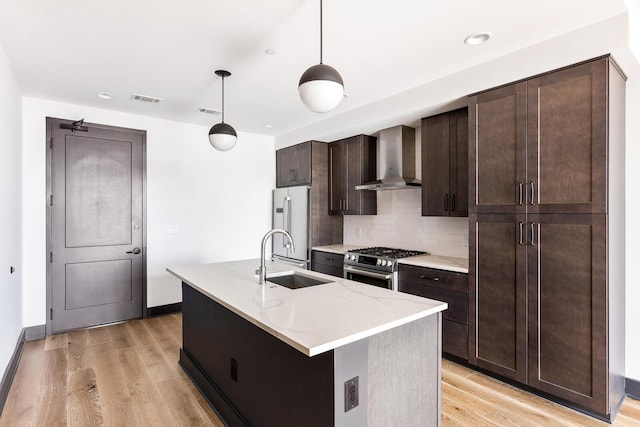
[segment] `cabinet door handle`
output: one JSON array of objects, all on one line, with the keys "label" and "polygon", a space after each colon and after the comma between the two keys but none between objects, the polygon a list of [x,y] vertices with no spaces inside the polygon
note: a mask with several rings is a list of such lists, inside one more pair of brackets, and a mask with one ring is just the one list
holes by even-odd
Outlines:
[{"label": "cabinet door handle", "polygon": [[518,191],[519,197],[518,195],[519,199],[519,205],[523,205],[523,201],[524,189],[523,190],[524,184],[525,183],[521,182],[518,184],[519,189],[519,193]]},{"label": "cabinet door handle", "polygon": [[531,181],[530,184],[530,195],[531,197],[530,204],[533,205],[535,204],[535,181]]},{"label": "cabinet door handle", "polygon": [[453,192],[451,195],[451,212],[454,212],[456,210],[455,195]]},{"label": "cabinet door handle", "polygon": [[435,276],[433,277],[422,275],[421,274],[420,279],[435,281],[440,281],[440,278]]},{"label": "cabinet door handle", "polygon": [[531,239],[530,246],[536,246],[535,239],[535,223],[533,222],[530,223],[531,235]]},{"label": "cabinet door handle", "polygon": [[346,211],[350,210],[348,208],[348,197],[344,199],[345,203],[345,211]]},{"label": "cabinet door handle", "polygon": [[519,222],[519,245],[524,245],[523,233],[523,229],[524,225],[523,222]]},{"label": "cabinet door handle", "polygon": [[444,211],[448,211],[448,194],[445,194],[444,197]]}]

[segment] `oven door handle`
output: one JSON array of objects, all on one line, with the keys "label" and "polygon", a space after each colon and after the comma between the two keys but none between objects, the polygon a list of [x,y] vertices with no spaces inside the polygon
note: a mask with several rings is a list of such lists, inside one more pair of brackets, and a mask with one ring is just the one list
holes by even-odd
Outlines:
[{"label": "oven door handle", "polygon": [[393,274],[376,273],[365,270],[360,269],[345,265],[343,268],[344,272],[344,276],[346,279],[349,272],[355,274],[369,277],[381,279],[388,280],[392,278]]}]

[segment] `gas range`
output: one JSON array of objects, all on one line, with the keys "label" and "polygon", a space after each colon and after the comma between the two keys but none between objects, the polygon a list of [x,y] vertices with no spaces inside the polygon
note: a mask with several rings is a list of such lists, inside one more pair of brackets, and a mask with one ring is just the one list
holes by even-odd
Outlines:
[{"label": "gas range", "polygon": [[420,255],[428,255],[429,252],[381,247],[372,247],[349,251],[345,253],[343,270],[345,278],[362,282],[394,290],[397,290],[397,276],[398,266],[397,259]]}]

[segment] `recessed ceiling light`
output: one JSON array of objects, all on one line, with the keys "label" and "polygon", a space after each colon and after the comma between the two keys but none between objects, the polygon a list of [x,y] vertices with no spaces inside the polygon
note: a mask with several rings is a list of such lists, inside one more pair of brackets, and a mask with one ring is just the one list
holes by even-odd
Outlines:
[{"label": "recessed ceiling light", "polygon": [[265,52],[266,55],[272,56],[277,54],[277,51],[274,49],[268,48],[270,49],[266,49]]},{"label": "recessed ceiling light", "polygon": [[96,93],[96,96],[101,99],[105,100],[109,100],[113,99],[113,96],[111,94],[104,92],[98,92],[100,93]]},{"label": "recessed ceiling light", "polygon": [[265,124],[264,127],[268,129],[274,128],[273,127],[273,125],[269,124]]},{"label": "recessed ceiling light", "polygon": [[478,32],[480,33],[476,33],[472,34],[465,38],[464,42],[468,45],[478,45],[483,43],[489,40],[493,35],[491,32]]}]

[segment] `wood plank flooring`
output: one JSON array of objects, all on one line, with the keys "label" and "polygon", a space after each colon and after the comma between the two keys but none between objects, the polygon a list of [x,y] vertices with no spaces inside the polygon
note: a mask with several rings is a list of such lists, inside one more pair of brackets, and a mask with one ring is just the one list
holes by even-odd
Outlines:
[{"label": "wood plank flooring", "polygon": [[[11,390],[0,419],[0,427],[31,426],[219,426],[223,425],[177,363],[181,341],[181,314],[165,316],[66,333],[27,343]],[[477,372],[445,360],[442,375],[442,426],[603,426],[607,424],[500,382]],[[640,402],[627,398],[613,426],[640,426]]]}]

